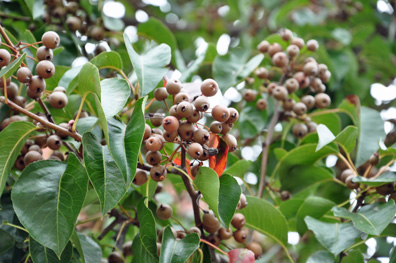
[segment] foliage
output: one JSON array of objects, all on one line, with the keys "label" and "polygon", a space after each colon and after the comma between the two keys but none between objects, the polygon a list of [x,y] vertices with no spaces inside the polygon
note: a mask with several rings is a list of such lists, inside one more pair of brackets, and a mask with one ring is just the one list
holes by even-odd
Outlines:
[{"label": "foliage", "polygon": [[[396,50],[394,13],[379,10],[380,5],[396,10],[393,1],[261,1],[257,0],[237,1],[141,1],[25,1],[0,1],[0,4],[0,101],[0,262],[211,262],[284,262],[378,262],[379,258],[396,259],[395,247],[387,242],[395,236],[396,195],[394,170],[396,133],[396,120],[384,120],[385,111],[396,104],[392,95]],[[369,95],[372,83],[381,83],[390,97],[381,101]],[[111,15],[112,3],[125,7],[125,13],[120,19]],[[61,40],[51,44],[42,36],[56,32]],[[200,110],[197,105],[202,97],[210,107]],[[287,83],[290,78],[298,82],[296,90]],[[172,84],[183,90],[169,94]],[[195,115],[182,115],[190,106]],[[368,250],[369,241],[375,240],[377,246]],[[176,115],[177,130],[166,127],[173,124]],[[303,112],[294,106],[299,103],[305,107]],[[30,70],[30,74],[21,76],[24,69]],[[194,137],[198,129],[204,135]]]}]

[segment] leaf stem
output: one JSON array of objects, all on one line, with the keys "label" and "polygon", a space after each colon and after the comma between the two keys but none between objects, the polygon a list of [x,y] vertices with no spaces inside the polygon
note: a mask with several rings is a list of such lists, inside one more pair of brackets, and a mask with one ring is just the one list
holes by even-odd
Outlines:
[{"label": "leaf stem", "polygon": [[77,222],[76,225],[79,225],[87,223],[98,220],[100,220],[103,218],[101,217],[95,217],[93,218],[92,218],[80,221]]},{"label": "leaf stem", "polygon": [[347,165],[349,169],[355,172],[355,174],[358,174],[356,169],[353,164],[348,161],[341,153],[337,153],[337,156]]},{"label": "leaf stem", "polygon": [[219,251],[221,253],[225,255],[229,258],[229,255],[224,251],[218,247],[214,245],[208,241],[204,239],[200,239],[200,242],[204,243]]},{"label": "leaf stem", "polygon": [[18,229],[27,233],[29,233],[26,229],[17,225],[11,223],[5,222],[3,222],[2,225],[5,225]]},{"label": "leaf stem", "polygon": [[379,176],[384,172],[385,172],[388,167],[394,163],[395,159],[394,159],[390,161],[386,164],[387,165],[382,166],[375,176],[374,176],[370,179],[373,180],[377,178]]},{"label": "leaf stem", "polygon": [[83,105],[88,93],[85,93],[82,98],[77,114],[77,115],[73,124],[72,128],[72,132],[75,132],[76,130],[76,126],[82,110]]},{"label": "leaf stem", "polygon": [[171,216],[172,219],[181,226],[186,233],[188,232],[188,231],[178,219],[173,216]]},{"label": "leaf stem", "polygon": [[200,257],[200,263],[204,263],[203,262],[204,257],[203,252],[201,248],[196,249],[198,250]]},{"label": "leaf stem", "polygon": [[99,67],[99,71],[101,69],[107,68],[112,69],[118,72],[128,83],[132,91],[133,95],[135,95],[135,88],[133,84],[131,83],[129,79],[126,75],[122,70],[117,68],[113,66],[105,66],[100,68]]},{"label": "leaf stem", "polygon": [[265,183],[267,166],[270,145],[272,140],[274,129],[278,121],[280,113],[280,102],[278,99],[276,102],[274,113],[271,120],[266,138],[264,143],[263,144],[262,149],[263,147],[261,163],[260,181],[257,196],[261,198],[262,195],[265,187]]}]

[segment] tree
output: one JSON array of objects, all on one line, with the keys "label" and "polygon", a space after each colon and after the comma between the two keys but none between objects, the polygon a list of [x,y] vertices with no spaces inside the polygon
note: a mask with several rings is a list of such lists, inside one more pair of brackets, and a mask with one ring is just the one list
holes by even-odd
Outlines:
[{"label": "tree", "polygon": [[[0,62],[0,201],[0,262],[204,262],[265,262],[378,262],[383,256],[393,262],[396,253],[387,238],[396,236],[394,220],[396,209],[395,174],[392,169],[395,158],[395,120],[387,120],[385,133],[383,115],[394,103],[392,97],[369,96],[370,85],[377,82],[389,85],[394,77],[394,2],[322,1],[219,1],[117,2],[75,1],[13,1],[0,3],[1,33]],[[124,7],[126,13],[117,17],[110,12]],[[366,251],[374,239],[377,245],[374,253]],[[377,94],[373,85],[370,93]]]}]

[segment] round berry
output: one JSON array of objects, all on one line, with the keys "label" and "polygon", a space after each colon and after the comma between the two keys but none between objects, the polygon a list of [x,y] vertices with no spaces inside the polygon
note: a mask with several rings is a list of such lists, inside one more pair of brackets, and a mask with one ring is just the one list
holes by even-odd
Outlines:
[{"label": "round berry", "polygon": [[200,157],[203,153],[203,149],[201,145],[202,144],[197,143],[193,143],[188,147],[187,152],[192,158],[196,159]]},{"label": "round berry", "polygon": [[285,85],[286,88],[289,94],[293,93],[297,90],[299,89],[299,82],[294,78],[290,78],[286,80]]},{"label": "round berry", "polygon": [[193,109],[193,111],[191,115],[187,117],[186,118],[188,122],[192,123],[196,123],[203,117],[203,113],[198,111],[199,110]]},{"label": "round berry", "polygon": [[221,133],[222,129],[222,125],[221,122],[215,121],[213,121],[210,126],[210,128],[211,132],[216,134]]},{"label": "round berry", "polygon": [[48,147],[53,150],[58,150],[62,145],[62,141],[60,137],[56,135],[52,135],[47,138],[47,142],[46,142]]},{"label": "round berry", "polygon": [[301,50],[303,47],[305,43],[305,41],[301,38],[293,38],[292,42],[290,43],[294,45],[295,45]]},{"label": "round berry", "polygon": [[149,163],[151,165],[156,165],[160,163],[162,159],[162,154],[160,152],[156,151],[154,152],[148,151],[146,154],[145,158],[148,164]]},{"label": "round berry", "polygon": [[[13,99],[18,95],[18,91],[19,89],[17,85],[13,82],[12,82],[6,87],[7,93],[8,98]],[[4,89],[3,92],[4,94]]]},{"label": "round berry", "polygon": [[315,99],[314,97],[310,95],[307,95],[301,98],[301,102],[302,102],[306,105],[307,109],[312,109],[315,105]]},{"label": "round berry", "polygon": [[154,114],[150,114],[150,120],[152,124],[154,127],[158,127],[162,125],[163,119],[164,119],[163,114],[159,113],[152,113]]},{"label": "round berry", "polygon": [[268,41],[264,40],[262,42],[261,41],[257,47],[258,50],[262,53],[266,53],[268,50],[270,45]]},{"label": "round berry", "polygon": [[5,49],[0,49],[0,68],[8,65],[11,59],[11,56],[9,52]]},{"label": "round berry", "polygon": [[309,78],[305,76],[303,72],[300,71],[300,72],[295,73],[293,77],[294,78],[299,82],[299,86],[300,88],[304,88],[308,86],[309,86],[310,82]]},{"label": "round berry", "polygon": [[307,111],[307,106],[302,102],[297,102],[299,103],[295,103],[293,107],[293,112],[296,114],[300,116],[305,114]]},{"label": "round berry", "polygon": [[263,254],[263,250],[260,244],[254,241],[251,242],[246,245],[247,250],[248,249],[251,250],[254,254],[256,259],[262,255]]},{"label": "round berry", "polygon": [[317,40],[311,39],[312,40],[308,40],[307,45],[307,49],[313,52],[314,52],[319,48],[319,44]]},{"label": "round berry", "polygon": [[285,201],[290,199],[291,195],[289,191],[282,191],[280,195],[281,199],[281,200]]},{"label": "round berry", "polygon": [[287,98],[288,94],[288,93],[287,89],[283,86],[277,86],[272,92],[273,95],[275,99],[280,100],[285,100]]},{"label": "round berry", "polygon": [[39,152],[35,151],[30,151],[24,156],[24,160],[25,166],[29,165],[29,164],[43,159],[42,155]]},{"label": "round berry", "polygon": [[36,53],[36,56],[39,61],[46,60],[52,60],[53,56],[53,50],[48,48],[44,46],[39,47]]},{"label": "round berry", "polygon": [[263,98],[262,98],[258,100],[256,104],[257,109],[261,110],[265,110],[267,107],[267,100]]},{"label": "round berry", "polygon": [[179,126],[179,121],[176,117],[172,116],[168,116],[164,118],[162,122],[163,129],[169,132],[173,132],[178,130]]},{"label": "round berry", "polygon": [[24,156],[20,155],[20,157],[19,155],[14,164],[14,165],[17,170],[22,171],[25,167]]},{"label": "round berry", "polygon": [[239,114],[237,110],[235,108],[229,107],[228,109],[230,113],[230,117],[229,118],[226,122],[227,123],[235,123],[239,118]]},{"label": "round berry", "polygon": [[191,116],[194,111],[194,109],[191,103],[184,101],[177,105],[177,113],[181,118],[186,117],[186,118],[190,116]]},{"label": "round berry", "polygon": [[221,134],[225,134],[229,132],[232,128],[234,124],[232,123],[223,122],[222,124],[221,122],[222,128]]},{"label": "round berry", "polygon": [[287,99],[283,101],[283,105],[282,106],[285,112],[286,111],[292,111],[295,104],[295,100],[292,98],[287,98]]},{"label": "round berry", "polygon": [[198,234],[198,236],[201,236],[201,231],[198,227],[192,226],[194,227],[191,227],[188,231],[189,234],[194,233]]},{"label": "round berry", "polygon": [[268,49],[268,54],[269,52],[270,57],[272,57],[277,53],[282,51],[283,49],[281,45],[277,43],[273,43],[275,44],[270,45]]},{"label": "round berry", "polygon": [[146,171],[140,169],[136,169],[135,178],[134,176],[133,183],[136,185],[140,185],[138,186],[145,184],[147,182],[148,176]]},{"label": "round berry", "polygon": [[293,35],[291,31],[288,29],[283,29],[280,34],[282,39],[286,41],[290,41],[288,40],[292,39]]},{"label": "round berry", "polygon": [[231,222],[232,226],[238,229],[240,229],[245,226],[246,221],[244,215],[240,213],[235,213],[233,217]]},{"label": "round berry", "polygon": [[42,60],[44,61],[41,61],[37,64],[36,69],[37,74],[42,78],[46,79],[52,77],[55,73],[55,68],[54,64],[50,61],[46,60]]},{"label": "round berry", "polygon": [[143,139],[144,140],[148,139],[151,135],[151,127],[147,124],[145,124],[145,128],[144,132]]},{"label": "round berry", "polygon": [[167,88],[161,87],[163,88],[157,88],[154,92],[154,96],[157,101],[163,101],[168,98],[169,94],[166,89]]},{"label": "round berry", "polygon": [[306,76],[310,76],[315,75],[318,73],[318,67],[316,62],[309,62],[305,64],[303,68],[303,71]]},{"label": "round berry", "polygon": [[78,17],[72,16],[71,16],[66,19],[66,24],[70,30],[74,32],[75,31],[79,30],[81,26],[81,21]]},{"label": "round berry", "polygon": [[96,26],[95,26],[90,29],[89,34],[94,40],[99,41],[103,40],[105,37],[105,32],[102,27]]},{"label": "round berry", "polygon": [[317,108],[321,109],[329,107],[330,103],[331,103],[331,99],[330,98],[327,94],[323,93],[320,93],[315,95],[315,103]]},{"label": "round berry", "polygon": [[57,87],[52,91],[55,92],[59,92],[66,93],[66,89],[63,87],[59,86]]},{"label": "round berry", "polygon": [[204,129],[198,129],[194,132],[193,136],[193,140],[198,143],[202,145],[208,142],[210,138],[210,135],[208,131]]},{"label": "round berry", "polygon": [[172,209],[169,205],[165,204],[162,204],[157,208],[156,213],[157,217],[161,219],[162,220],[168,220],[172,215]]},{"label": "round berry", "polygon": [[174,141],[178,135],[178,131],[177,130],[175,131],[170,131],[172,132],[166,131],[164,132],[163,137],[166,140],[164,141],[170,142],[174,142]]},{"label": "round berry", "polygon": [[251,89],[247,89],[244,93],[243,96],[244,100],[248,102],[251,102],[255,100],[256,99],[257,93],[256,91]]},{"label": "round berry", "polygon": [[193,104],[198,111],[203,112],[207,111],[210,107],[209,99],[207,97],[203,96],[200,96],[194,100]]},{"label": "round berry", "polygon": [[34,75],[31,79],[29,83],[28,82],[29,89],[33,92],[38,93],[42,93],[46,88],[46,84],[43,78],[42,78],[38,76]]},{"label": "round berry", "polygon": [[287,55],[283,52],[277,52],[272,58],[272,63],[276,66],[282,68],[288,65],[289,61]]},{"label": "round berry", "polygon": [[42,35],[42,39],[43,45],[50,49],[55,49],[60,43],[60,38],[58,34],[56,32],[52,31],[48,31]]},{"label": "round berry", "polygon": [[235,241],[237,241],[239,243],[243,243],[245,242],[247,238],[247,234],[245,230],[241,229],[237,229],[239,230],[236,230],[233,234]]},{"label": "round berry", "polygon": [[293,44],[288,46],[286,52],[290,58],[294,58],[295,57],[299,54],[300,50],[300,48],[296,45]]},{"label": "round berry", "polygon": [[166,178],[167,172],[166,167],[161,165],[154,165],[150,170],[150,176],[154,181],[158,182],[162,181]]},{"label": "round berry", "polygon": [[221,242],[220,236],[219,238],[216,234],[209,232],[211,231],[207,231],[210,233],[212,233],[206,237],[206,240],[213,244],[213,245],[218,246],[222,243]]},{"label": "round berry", "polygon": [[237,142],[236,138],[232,135],[227,133],[222,136],[222,138],[226,143],[229,147],[229,152],[232,152],[236,150],[237,148]]},{"label": "round berry", "polygon": [[171,79],[169,80],[168,80],[166,85],[166,89],[168,93],[173,95],[178,94],[181,90],[182,86],[180,81],[176,79]]},{"label": "round berry", "polygon": [[222,105],[216,105],[212,110],[212,117],[216,120],[220,122],[224,122],[228,120],[230,116],[230,112],[228,108]]},{"label": "round berry", "polygon": [[298,123],[293,126],[292,131],[293,135],[297,137],[297,138],[301,138],[305,136],[308,132],[308,130],[307,126],[303,123]]},{"label": "round berry", "polygon": [[255,74],[256,74],[258,78],[263,79],[267,79],[269,74],[268,70],[267,69],[263,67],[259,67],[255,72]]},{"label": "round berry", "polygon": [[357,175],[352,175],[348,176],[345,180],[345,182],[348,188],[352,190],[355,189],[359,188],[360,184],[352,181],[356,176]]},{"label": "round berry", "polygon": [[202,82],[201,86],[201,90],[202,94],[208,97],[215,96],[218,91],[218,85],[216,81],[212,79],[206,79]]},{"label": "round berry", "polygon": [[32,74],[29,68],[27,67],[22,67],[18,69],[17,74],[17,78],[19,82],[24,83],[28,83],[32,77]]},{"label": "round berry", "polygon": [[60,109],[64,108],[68,103],[68,99],[66,94],[62,92],[52,92],[48,98],[50,105],[55,108]]},{"label": "round berry", "polygon": [[146,140],[145,145],[148,151],[156,152],[162,150],[163,146],[163,144],[159,137],[153,136],[152,136]]},{"label": "round berry", "polygon": [[174,98],[175,102],[175,104],[178,104],[182,102],[189,102],[189,98],[188,94],[181,92],[177,94],[176,94]]},{"label": "round berry", "polygon": [[191,140],[195,131],[194,125],[188,122],[184,122],[179,125],[178,133],[182,139],[187,141]]},{"label": "round berry", "polygon": [[221,239],[222,240],[226,240],[232,237],[233,235],[233,233],[231,229],[227,229],[223,227],[218,230],[218,234]]}]

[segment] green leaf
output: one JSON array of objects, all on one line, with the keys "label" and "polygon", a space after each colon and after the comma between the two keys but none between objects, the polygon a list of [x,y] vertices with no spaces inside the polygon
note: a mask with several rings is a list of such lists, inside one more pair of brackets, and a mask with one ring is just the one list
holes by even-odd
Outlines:
[{"label": "green leaf", "polygon": [[162,240],[160,258],[160,263],[182,263],[187,262],[188,259],[194,252],[199,246],[200,242],[200,237],[195,233],[190,234],[180,240],[176,240],[174,236],[172,231],[168,225],[164,230]]},{"label": "green leaf", "polygon": [[78,76],[83,66],[77,66],[79,67],[74,67],[65,72],[64,74],[59,81],[59,83],[58,85],[63,87],[66,88],[66,94],[69,95],[70,95],[77,85],[78,83]]},{"label": "green leaf", "polygon": [[236,179],[232,176],[227,174],[223,174],[220,178],[219,202],[219,216],[226,228],[229,228],[229,225],[236,210],[236,208],[240,199],[241,189]]},{"label": "green leaf", "polygon": [[79,74],[78,81],[78,88],[81,95],[82,96],[88,93],[92,93],[95,94],[100,100],[101,96],[100,79],[99,72],[98,68],[96,66],[89,62],[88,62],[83,65]]},{"label": "green leaf", "polygon": [[0,246],[0,255],[6,252],[12,248],[14,246],[15,240],[12,235],[9,234],[9,233],[2,229],[0,229],[0,241],[1,239]]},{"label": "green leaf", "polygon": [[364,259],[362,252],[358,250],[355,250],[348,252],[348,255],[342,258],[342,263],[363,263],[365,262]]},{"label": "green leaf", "polygon": [[263,234],[269,236],[279,243],[283,246],[287,245],[288,226],[285,218],[281,212],[268,202],[262,199],[256,197],[248,196],[247,197],[248,206],[246,208],[239,210],[240,213],[244,214],[246,221],[246,226]]},{"label": "green leaf", "polygon": [[109,67],[113,67],[120,70],[123,68],[123,65],[121,57],[118,52],[113,51],[109,51],[107,52],[103,52],[93,58],[92,58],[90,62],[99,68],[99,69]]},{"label": "green leaf", "polygon": [[379,147],[379,143],[380,139],[385,137],[384,128],[384,122],[381,117],[379,113],[375,110],[365,107],[361,107],[360,123],[361,123],[360,127],[358,144],[357,149],[356,163],[356,167],[358,167],[364,163],[369,159],[371,155],[377,151]]},{"label": "green leaf", "polygon": [[18,180],[15,184],[12,193],[12,199],[14,206],[15,212],[23,226],[28,230],[30,235],[42,245],[51,249],[60,257],[73,232],[77,217],[83,205],[87,191],[88,183],[88,177],[84,167],[73,153],[69,153],[67,164],[57,161],[52,160],[35,162],[26,167]]},{"label": "green leaf", "polygon": [[348,95],[340,104],[338,107],[342,112],[347,114],[351,119],[353,122],[355,126],[359,127],[360,125],[360,116],[359,118],[360,112],[360,103],[359,98],[355,95]]},{"label": "green leaf", "polygon": [[353,179],[354,182],[357,182],[365,184],[369,186],[379,186],[388,183],[396,182],[396,174],[392,172],[388,172],[381,174],[381,175],[374,179],[362,177],[363,176],[359,176]]},{"label": "green leaf", "polygon": [[338,134],[341,130],[341,121],[339,116],[335,113],[328,113],[326,114],[321,114],[313,116],[312,117],[312,121],[316,122],[319,126],[319,124],[323,124],[326,125],[329,130],[334,134]]},{"label": "green leaf", "polygon": [[124,29],[125,25],[122,19],[119,19],[107,16],[103,13],[102,12],[102,17],[105,28],[111,31],[121,31]]},{"label": "green leaf", "polygon": [[158,263],[158,257],[155,257],[147,251],[141,239],[141,235],[139,232],[135,237],[133,241],[131,251],[132,249],[133,256],[132,263],[142,263],[140,262],[149,263]]},{"label": "green leaf", "polygon": [[201,52],[194,62],[184,71],[183,70],[182,75],[179,80],[182,82],[187,82],[185,81],[191,80],[191,78],[195,72],[199,69],[199,67],[203,62],[206,56],[206,54],[209,48],[209,45],[208,45],[205,50],[206,51]]},{"label": "green leaf", "polygon": [[25,122],[13,122],[0,132],[0,143],[1,147],[0,156],[0,198],[4,189],[7,178],[26,140],[30,134],[39,128],[31,123]]},{"label": "green leaf", "polygon": [[172,57],[172,64],[179,68],[180,66],[176,59],[177,43],[176,39],[171,30],[167,27],[159,20],[151,16],[148,21],[145,22],[138,25],[138,34],[146,38],[154,40],[156,43],[160,44],[164,43],[168,45],[171,49]]},{"label": "green leaf", "polygon": [[[158,261],[157,248],[156,242],[157,236],[155,225],[155,220],[153,215],[150,209],[146,207],[145,202],[145,198],[141,198],[138,205],[138,220],[140,224],[140,240],[143,247],[145,251]],[[132,251],[135,256],[134,249],[132,245]]]},{"label": "green leaf", "polygon": [[[282,188],[296,192],[310,185],[311,184],[325,180],[329,180],[333,177],[331,172],[325,168],[317,166],[312,166],[317,161],[331,154],[337,153],[338,149],[330,144],[324,147],[320,151],[315,151],[316,147],[316,144],[305,144],[290,151],[278,162],[277,169],[279,169],[279,174]],[[315,173],[315,177],[311,175]]]},{"label": "green leaf", "polygon": [[260,54],[248,60],[250,54],[250,50],[242,49],[234,49],[227,54],[223,56],[217,56],[213,63],[213,75],[214,79],[218,82],[220,90],[224,93],[227,89],[241,81],[245,78],[258,67],[262,60],[264,59],[264,55]]},{"label": "green leaf", "polygon": [[213,211],[217,218],[219,218],[218,205],[219,207],[219,190],[220,184],[218,176],[216,172],[212,169],[208,167],[200,167],[196,176],[195,175],[194,183],[198,188],[202,194],[205,202],[209,205],[209,208]]},{"label": "green leaf", "polygon": [[88,175],[99,198],[102,214],[104,215],[117,205],[127,191],[127,187],[124,178],[117,165],[113,159],[109,151],[108,146],[102,146],[100,142],[91,132],[83,133],[82,141],[83,145],[84,162]]},{"label": "green leaf", "polygon": [[309,229],[313,231],[315,236],[319,242],[335,256],[351,246],[355,243],[355,239],[361,235],[361,232],[354,227],[351,223],[328,223],[322,222],[316,219],[306,216],[305,221]]},{"label": "green leaf", "polygon": [[127,34],[124,34],[124,39],[127,50],[131,61],[139,81],[140,89],[140,95],[144,96],[151,92],[162,79],[168,70],[165,66],[169,64],[171,57],[171,50],[169,46],[165,44],[161,44],[151,49],[145,54],[141,55],[137,54],[133,48],[129,38]]},{"label": "green leaf", "polygon": [[50,249],[42,245],[34,239],[35,238],[30,237],[29,242],[29,250],[33,263],[69,263],[72,257],[73,252],[71,243],[69,241],[68,243],[60,257],[60,258]]},{"label": "green leaf", "polygon": [[325,214],[333,207],[336,205],[336,204],[326,199],[319,197],[313,196],[309,196],[300,207],[298,210],[297,215],[297,220],[296,224],[297,230],[298,231],[300,235],[302,235],[307,231],[307,227],[305,223],[304,218],[307,216],[309,216],[316,219],[319,219]]},{"label": "green leaf", "polygon": [[252,163],[252,162],[248,160],[242,159],[243,160],[239,160],[235,163],[226,169],[223,173],[224,174],[229,174],[233,176],[243,178],[244,175],[250,170]]},{"label": "green leaf", "polygon": [[28,53],[23,53],[21,56],[14,60],[4,68],[0,70],[0,77],[1,79],[4,75],[6,79],[12,76],[19,68],[21,64],[25,58],[27,54]]},{"label": "green leaf", "polygon": [[110,118],[118,114],[124,107],[127,101],[130,96],[130,89],[129,85],[126,80],[122,79],[112,78],[108,78],[110,79],[105,79],[100,82],[101,90],[101,104],[106,118]]},{"label": "green leaf", "polygon": [[[91,238],[90,237],[79,232],[74,232],[77,233],[77,237],[79,241],[81,248],[82,254],[80,254],[80,257],[84,259],[84,263],[93,263],[100,262],[100,261],[102,257],[102,251],[100,246]],[[81,253],[80,250],[79,253]]]},{"label": "green leaf", "polygon": [[320,124],[317,127],[317,131],[319,139],[318,144],[316,150],[317,151],[321,149],[326,145],[330,143],[336,138],[332,132],[328,129],[326,125]]},{"label": "green leaf", "polygon": [[35,19],[43,15],[44,14],[43,1],[44,0],[25,0],[25,3],[29,10],[33,19]]},{"label": "green leaf", "polygon": [[353,126],[347,126],[344,130],[337,135],[335,140],[333,141],[336,143],[342,146],[348,153],[352,152],[355,147],[356,143],[357,135],[358,135],[358,131],[357,127]]},{"label": "green leaf", "polygon": [[364,206],[355,213],[350,212],[346,209],[342,207],[334,207],[332,210],[335,216],[351,219],[355,227],[365,233],[378,236],[392,221],[396,212],[396,207],[394,202],[391,198],[391,201],[384,203],[375,203],[368,205]]},{"label": "green leaf", "polygon": [[308,258],[308,259],[306,263],[334,263],[335,261],[334,256],[330,253],[326,251],[321,251],[317,252]]}]

